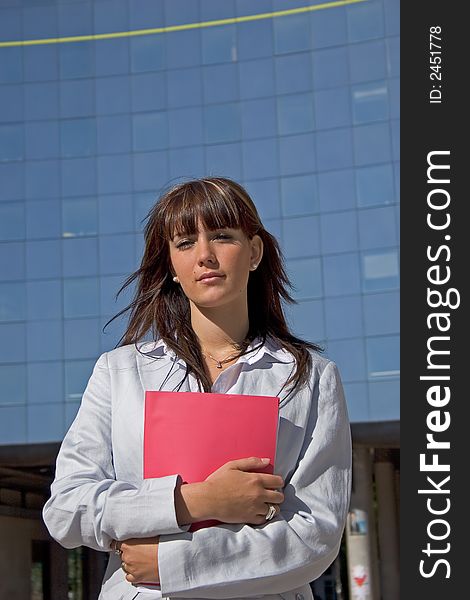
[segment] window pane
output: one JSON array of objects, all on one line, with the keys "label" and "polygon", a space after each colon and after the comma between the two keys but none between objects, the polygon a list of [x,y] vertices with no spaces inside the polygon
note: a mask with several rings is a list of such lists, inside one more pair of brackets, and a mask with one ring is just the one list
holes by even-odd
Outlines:
[{"label": "window pane", "polygon": [[0,410],[0,438],[4,444],[18,444],[26,442],[26,407],[17,406],[1,407]]},{"label": "window pane", "polygon": [[400,332],[400,316],[399,295],[398,292],[365,295],[363,298],[366,335],[380,335]]},{"label": "window pane", "polygon": [[362,338],[355,338],[350,340],[332,341],[328,341],[327,353],[328,357],[332,359],[337,364],[341,374],[342,380],[346,382],[355,381],[360,381],[366,379],[366,363],[364,353],[364,343]]},{"label": "window pane", "polygon": [[328,338],[337,339],[363,336],[363,323],[361,297],[357,295],[343,297],[331,298],[325,303],[327,335]]},{"label": "window pane", "polygon": [[96,153],[96,124],[95,119],[76,119],[74,120],[65,120],[61,121],[61,140],[62,156],[69,158],[79,156],[86,156]]},{"label": "window pane", "polygon": [[39,201],[34,201],[26,202],[26,236],[31,239],[48,238],[53,238],[61,236],[61,204],[59,200],[43,200]]},{"label": "window pane", "polygon": [[256,206],[262,220],[277,218],[281,217],[280,210],[279,184],[277,179],[267,179],[263,180],[247,181],[244,186],[252,198]]},{"label": "window pane", "polygon": [[59,240],[45,240],[43,241],[31,241],[26,243],[26,274],[28,279],[57,278],[61,276],[61,249]]},{"label": "window pane", "polygon": [[102,156],[98,157],[97,165],[98,173],[98,191],[100,194],[113,193],[124,193],[132,190],[132,169],[131,156],[128,154],[120,155]]},{"label": "window pane", "polygon": [[348,36],[350,42],[356,42],[375,38],[384,37],[384,17],[381,3],[372,3],[365,6],[351,6],[347,8],[348,26]]},{"label": "window pane", "polygon": [[61,175],[62,185],[62,196],[83,196],[94,195],[96,192],[96,162],[95,158],[76,158],[62,161]]},{"label": "window pane", "polygon": [[309,54],[296,54],[276,57],[275,61],[276,75],[276,89],[279,94],[310,91],[312,87],[312,68],[311,59]]},{"label": "window pane", "polygon": [[59,162],[56,160],[50,160],[46,161],[41,161],[27,162],[25,175],[26,195],[26,199],[36,199],[56,197],[60,196],[59,169]]},{"label": "window pane", "polygon": [[0,185],[0,200],[9,200],[24,199],[25,194],[24,191],[25,184],[24,169],[24,163],[0,163],[0,180],[2,181],[2,185]]},{"label": "window pane", "polygon": [[238,141],[241,137],[240,109],[239,104],[223,104],[219,105],[205,106],[205,125],[206,143],[212,143],[231,141]]},{"label": "window pane", "polygon": [[350,294],[355,294],[360,292],[360,283],[359,260],[357,253],[350,253],[323,257],[325,288],[325,296],[334,296]]},{"label": "window pane", "polygon": [[97,238],[72,239],[64,239],[62,243],[63,261],[63,272],[65,277],[93,276],[97,274],[98,269],[97,260]]},{"label": "window pane", "polygon": [[0,83],[8,83],[19,82],[23,80],[23,48],[11,47],[13,48],[3,48],[2,55],[3,59],[0,63]]},{"label": "window pane", "polygon": [[269,138],[271,139],[242,142],[243,160],[244,174],[247,179],[257,179],[275,177],[279,174],[277,144],[275,138]]},{"label": "window pane", "polygon": [[296,14],[273,19],[275,50],[277,54],[306,50],[310,49],[311,40],[310,21],[305,14],[294,15]]},{"label": "window pane", "polygon": [[29,362],[27,366],[28,378],[28,404],[48,402],[54,402],[59,403],[63,402],[63,363],[58,361],[56,362]]},{"label": "window pane", "polygon": [[26,331],[27,337],[27,357],[28,361],[33,360],[61,360],[63,357],[63,325],[62,321],[46,320],[48,321],[32,321],[28,322]]},{"label": "window pane", "polygon": [[363,166],[367,164],[371,164],[391,161],[391,151],[390,129],[388,123],[377,123],[375,124],[365,125],[354,128],[354,148],[356,165]]},{"label": "window pane", "polygon": [[[167,90],[166,77],[166,73],[145,73],[131,76],[132,109],[134,112],[143,111],[152,111],[166,108],[166,94]],[[171,71],[167,73],[169,78],[175,73],[180,73]],[[187,95],[189,87],[184,87],[184,94]],[[174,106],[173,100],[170,96],[170,106]]]},{"label": "window pane", "polygon": [[317,343],[325,337],[325,333],[323,313],[323,302],[320,300],[313,300],[309,301],[302,301],[297,304],[288,306],[286,311],[289,324],[297,336],[312,342]]},{"label": "window pane", "polygon": [[205,103],[218,103],[230,101],[234,101],[238,99],[238,72],[236,64],[222,64],[220,65],[209,65],[204,67],[202,71],[204,88],[204,97]]},{"label": "window pane", "polygon": [[43,281],[31,281],[26,283],[27,297],[27,316],[28,320],[59,319],[62,317],[62,286],[60,280],[47,280]]},{"label": "window pane", "polygon": [[2,252],[0,252],[0,280],[20,280],[24,278],[25,274],[25,246],[24,242],[4,242],[2,245]]},{"label": "window pane", "polygon": [[356,181],[358,201],[358,205],[361,207],[371,206],[381,204],[389,204],[395,201],[394,192],[393,172],[391,164],[387,164],[361,168],[356,170]]},{"label": "window pane", "polygon": [[345,169],[353,166],[353,149],[351,128],[345,129],[336,129],[332,130],[318,131],[316,138],[317,144],[318,169],[322,171],[337,169]]},{"label": "window pane", "polygon": [[97,231],[97,210],[95,198],[87,198],[81,199],[78,198],[73,200],[64,200],[63,205],[63,218],[62,237],[73,237],[87,235],[96,235]]},{"label": "window pane", "polygon": [[25,212],[24,203],[7,203],[0,206],[0,240],[7,240],[24,239],[25,235]]},{"label": "window pane", "polygon": [[379,247],[393,246],[397,244],[397,235],[395,221],[395,216],[393,207],[377,208],[361,210],[358,213],[360,244],[362,249],[381,248]]},{"label": "window pane", "polygon": [[318,178],[321,211],[325,212],[337,210],[342,210],[355,207],[356,201],[354,179],[354,170],[346,169],[348,170],[338,170],[321,173],[319,173]]},{"label": "window pane", "polygon": [[[242,152],[240,143],[232,143],[230,144],[219,144],[210,146],[208,145],[205,146],[205,167],[201,164],[201,172],[205,174],[207,173],[224,175],[237,180],[242,179]],[[200,153],[197,147],[195,150]]]},{"label": "window pane", "polygon": [[[244,22],[237,24],[238,44],[238,59],[241,60],[272,56],[273,52],[273,36],[272,31],[273,23],[271,19],[249,22]],[[265,11],[259,5],[260,3],[258,0],[255,6],[250,2],[251,9],[261,13]],[[246,10],[239,14],[245,15],[248,14],[249,6]],[[270,8],[265,12],[270,12]]]},{"label": "window pane", "polygon": [[283,224],[283,233],[285,256],[289,258],[312,256],[320,254],[320,238],[319,217],[309,216],[305,217],[284,219]]},{"label": "window pane", "polygon": [[116,294],[124,283],[126,277],[121,275],[116,276],[105,276],[100,278],[100,298],[101,314],[108,317],[116,315],[120,311],[127,307],[131,303],[136,285],[133,283],[122,291],[116,300]]},{"label": "window pane", "polygon": [[175,31],[167,34],[165,39],[167,48],[167,68],[171,69],[199,65],[201,64],[201,45],[200,30]]},{"label": "window pane", "polygon": [[0,380],[2,384],[2,392],[0,395],[0,404],[6,405],[11,404],[26,404],[26,365],[0,365]]},{"label": "window pane", "polygon": [[317,129],[326,129],[349,126],[351,122],[349,92],[348,88],[343,87],[330,90],[326,90],[320,91],[315,94],[315,113]]},{"label": "window pane", "polygon": [[23,48],[24,72],[25,81],[54,81],[58,79],[59,72],[58,65],[58,44],[48,44],[44,45],[37,45]]},{"label": "window pane", "polygon": [[305,134],[283,137],[280,138],[280,165],[281,175],[287,175],[306,174],[316,170],[315,134]]},{"label": "window pane", "polygon": [[241,103],[242,119],[242,123],[243,139],[249,139],[276,136],[277,132],[276,103],[273,97],[268,99],[252,100]]},{"label": "window pane", "polygon": [[321,263],[319,258],[310,258],[308,259],[300,259],[287,261],[286,264],[289,276],[294,286],[294,290],[293,295],[295,299],[312,298],[323,296],[321,272]]},{"label": "window pane", "polygon": [[159,152],[145,153],[133,155],[133,169],[134,179],[133,184],[135,190],[152,190],[154,196],[160,188],[168,183],[168,154],[165,150]]},{"label": "window pane", "polygon": [[0,321],[13,321],[24,320],[26,317],[25,287],[24,283],[0,283]]},{"label": "window pane", "polygon": [[278,96],[279,133],[282,135],[297,133],[302,133],[313,129],[314,125],[314,111],[312,94],[300,94],[296,95]]},{"label": "window pane", "polygon": [[96,110],[97,114],[109,114],[126,113],[130,112],[131,108],[129,76],[122,76],[118,77],[113,77],[99,78],[95,80],[96,106]]},{"label": "window pane", "polygon": [[[167,72],[168,84],[168,106],[174,108],[196,105],[202,104],[202,78],[200,68],[183,69],[171,70]],[[159,106],[159,92],[154,100],[149,94],[148,103],[150,106],[140,109],[136,106],[135,110],[149,110],[153,108],[153,103],[157,102],[156,108],[164,108]],[[142,103],[146,101],[144,93]]]},{"label": "window pane", "polygon": [[321,48],[335,46],[341,46],[347,44],[347,28],[346,13],[343,7],[337,7],[332,10],[320,10],[311,12],[311,21],[313,48]]},{"label": "window pane", "polygon": [[392,420],[400,419],[400,397],[399,380],[394,381],[379,381],[369,382],[370,412],[370,419],[375,421]]},{"label": "window pane", "polygon": [[388,119],[389,114],[387,86],[385,82],[377,82],[379,83],[357,85],[352,88],[352,98],[354,121],[355,124]]},{"label": "window pane", "polygon": [[399,335],[395,336],[379,337],[366,338],[368,369],[369,378],[395,377],[399,375],[400,366],[399,363]]},{"label": "window pane", "polygon": [[134,37],[130,39],[131,61],[131,67],[133,73],[142,72],[157,71],[163,69],[165,65],[165,48],[163,35],[150,35]]},{"label": "window pane", "polygon": [[367,81],[382,80],[386,79],[386,61],[384,40],[354,44],[350,46],[350,75],[351,83],[358,83]]},{"label": "window pane", "polygon": [[95,68],[97,77],[101,76],[125,74],[129,72],[129,38],[123,38],[121,39],[109,39],[97,41],[95,45]]},{"label": "window pane", "polygon": [[203,122],[202,107],[195,107],[193,108],[185,108],[177,110],[172,110],[168,112],[170,146],[175,147],[182,147],[192,145],[199,145],[204,143]]},{"label": "window pane", "polygon": [[95,359],[100,353],[100,332],[102,326],[99,319],[94,319],[82,318],[84,319],[64,320],[65,359]]},{"label": "window pane", "polygon": [[237,61],[236,34],[236,27],[233,25],[226,25],[222,27],[214,27],[204,28],[201,30],[202,38],[202,58],[203,64],[210,64]]},{"label": "window pane", "polygon": [[97,118],[97,145],[99,154],[105,154],[126,153],[131,151],[132,145],[132,131],[130,115],[117,115],[115,116],[103,116]]},{"label": "window pane", "polygon": [[347,47],[341,47],[322,50],[317,50],[313,55],[313,81],[314,89],[328,88],[345,85],[349,84],[349,68]]},{"label": "window pane", "polygon": [[138,114],[133,116],[133,147],[134,151],[142,151],[163,149],[168,146],[168,122],[166,112],[157,112],[153,113]]},{"label": "window pane", "polygon": [[325,214],[321,216],[322,240],[322,249],[324,253],[332,253],[348,251],[357,249],[358,242],[357,235],[357,220],[355,211],[342,212]]},{"label": "window pane", "polygon": [[363,291],[371,291],[399,288],[399,273],[398,256],[396,250],[382,251],[371,251],[362,253]]},{"label": "window pane", "polygon": [[313,175],[304,175],[306,176],[288,177],[281,178],[282,204],[282,208],[283,216],[291,216],[314,213],[318,212],[318,198],[316,177]]},{"label": "window pane", "polygon": [[120,234],[122,235],[102,236],[99,241],[100,269],[101,274],[123,274],[132,272],[135,267],[135,257],[134,234]]},{"label": "window pane", "polygon": [[100,234],[105,234],[125,232],[129,232],[134,230],[133,213],[133,205],[132,196],[127,194],[111,194],[113,195],[102,196],[98,197],[99,223]]},{"label": "window pane", "polygon": [[56,442],[62,440],[64,432],[64,411],[63,406],[56,404],[41,404],[39,405],[32,405],[27,407],[28,421],[28,441],[37,443],[40,442]]},{"label": "window pane", "polygon": [[239,63],[240,91],[240,98],[245,99],[261,97],[269,97],[275,95],[274,74],[274,66],[272,58],[255,60],[244,62]]},{"label": "window pane", "polygon": [[[23,93],[22,86],[18,85],[4,85],[2,88],[2,92],[0,95],[0,113],[2,122],[18,122],[23,120]],[[3,47],[2,51],[6,49]]]},{"label": "window pane", "polygon": [[43,122],[33,122],[25,124],[25,153],[27,159],[39,159],[56,158],[60,156],[59,145],[59,129],[57,121],[45,121]]},{"label": "window pane", "polygon": [[[170,164],[170,178],[173,184],[181,178],[189,178],[191,179],[204,176],[207,172],[204,163],[204,149],[200,146],[194,146],[186,148],[171,149],[169,154]],[[217,169],[216,173],[224,173],[225,171]],[[206,151],[214,148],[206,145]],[[219,144],[216,148],[221,148]],[[236,168],[235,163],[232,168]],[[208,167],[209,171],[209,170],[213,167]]]},{"label": "window pane", "polygon": [[19,160],[24,159],[24,130],[23,125],[2,125],[0,128],[0,161]]},{"label": "window pane", "polygon": [[93,80],[89,79],[63,81],[60,85],[60,116],[64,118],[78,117],[82,117],[90,115],[94,113],[94,85]]},{"label": "window pane", "polygon": [[65,318],[98,316],[99,312],[99,283],[97,278],[77,278],[75,279],[66,279],[63,281],[64,297],[64,314]]},{"label": "window pane", "polygon": [[84,77],[90,77],[94,76],[94,50],[95,46],[90,42],[77,42],[75,43],[65,43],[59,45],[59,55],[60,75],[61,79],[70,79]]},{"label": "window pane", "polygon": [[370,421],[368,395],[368,389],[366,384],[357,382],[353,383],[348,383],[344,385],[344,390],[348,408],[348,411],[351,422],[361,422]]},{"label": "window pane", "polygon": [[65,361],[65,396],[66,402],[79,402],[81,399],[92,373],[94,365],[94,361],[86,360],[82,360],[78,361]]}]

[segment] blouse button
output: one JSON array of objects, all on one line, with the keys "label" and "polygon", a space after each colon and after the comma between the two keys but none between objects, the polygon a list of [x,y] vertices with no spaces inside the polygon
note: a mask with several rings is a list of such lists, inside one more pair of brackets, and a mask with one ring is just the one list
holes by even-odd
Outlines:
[{"label": "blouse button", "polygon": [[304,600],[304,598],[303,594],[298,593],[295,595],[295,599],[298,600]]}]

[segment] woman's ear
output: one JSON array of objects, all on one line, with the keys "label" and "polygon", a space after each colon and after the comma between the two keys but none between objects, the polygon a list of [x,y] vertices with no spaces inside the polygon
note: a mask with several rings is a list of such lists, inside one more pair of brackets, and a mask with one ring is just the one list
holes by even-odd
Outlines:
[{"label": "woman's ear", "polygon": [[263,254],[263,246],[264,248],[263,242],[260,236],[256,234],[251,240],[251,249],[250,266],[250,270],[255,270],[258,266],[261,261]]}]

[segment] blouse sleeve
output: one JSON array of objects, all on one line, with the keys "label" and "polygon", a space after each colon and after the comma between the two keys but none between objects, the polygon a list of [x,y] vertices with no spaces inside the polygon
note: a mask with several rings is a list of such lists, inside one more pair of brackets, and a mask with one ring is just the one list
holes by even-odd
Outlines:
[{"label": "blouse sleeve", "polygon": [[177,522],[174,501],[174,491],[178,481],[179,475],[144,480],[137,485],[117,480],[114,469],[111,436],[111,388],[107,356],[105,352],[97,361],[85,391],[79,411],[64,439],[57,458],[55,478],[51,487],[51,496],[44,506],[43,519],[52,537],[67,549],[84,545],[97,550],[109,551],[112,539],[122,540],[134,537],[150,537],[187,531],[189,526],[180,527]]},{"label": "blouse sleeve", "polygon": [[192,598],[225,598],[278,593],[295,588],[318,578],[334,560],[338,553],[349,504],[351,479],[351,437],[346,405],[340,378],[335,364],[329,362],[320,377],[317,406],[311,406],[310,417],[296,469],[284,489],[285,500],[281,505],[281,513],[275,519],[260,526],[223,524],[182,534],[160,536],[158,555],[162,595]]}]

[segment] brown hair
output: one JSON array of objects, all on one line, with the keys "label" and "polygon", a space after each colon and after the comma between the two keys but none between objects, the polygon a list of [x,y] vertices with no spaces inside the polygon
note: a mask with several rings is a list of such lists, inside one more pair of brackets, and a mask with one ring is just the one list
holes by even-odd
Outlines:
[{"label": "brown hair", "polygon": [[294,356],[297,369],[284,385],[292,384],[289,394],[309,379],[313,361],[308,350],[321,351],[320,346],[300,339],[290,333],[284,314],[281,301],[296,303],[287,290],[292,287],[286,274],[281,250],[277,241],[263,226],[256,208],[247,192],[241,185],[230,179],[221,177],[208,177],[178,184],[164,193],[146,217],[147,222],[144,229],[145,247],[140,268],[126,279],[117,295],[137,279],[136,291],[132,302],[105,325],[131,309],[128,326],[117,345],[136,344],[150,331],[154,339],[160,338],[187,364],[186,375],[194,373],[200,386],[208,393],[211,389],[211,383],[205,368],[199,341],[191,326],[189,302],[181,287],[173,281],[169,251],[169,241],[178,233],[192,234],[197,233],[199,217],[209,230],[224,228],[240,228],[250,240],[256,234],[260,236],[264,245],[262,259],[256,270],[249,273],[248,292],[249,331],[244,344],[236,347],[241,355],[251,341],[260,336],[263,343],[268,335]]}]

